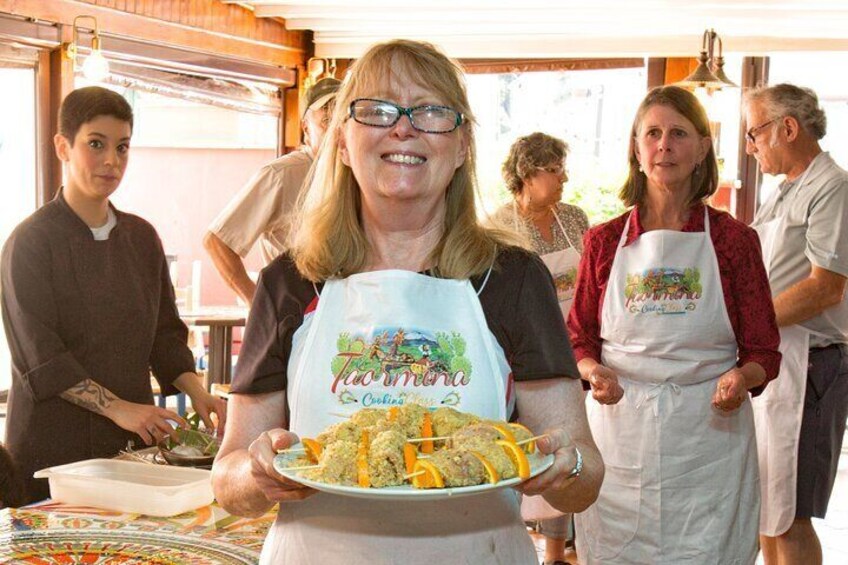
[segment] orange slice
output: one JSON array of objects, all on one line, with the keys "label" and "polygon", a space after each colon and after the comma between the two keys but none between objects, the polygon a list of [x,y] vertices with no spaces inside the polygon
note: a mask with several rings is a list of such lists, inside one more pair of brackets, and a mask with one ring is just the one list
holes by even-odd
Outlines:
[{"label": "orange slice", "polygon": [[424,471],[422,474],[412,477],[412,483],[414,487],[423,489],[430,488],[444,488],[444,482],[441,474],[436,466],[432,462],[424,460],[417,460],[413,469],[413,473]]},{"label": "orange slice", "polygon": [[[421,438],[433,438],[433,433],[432,420],[429,412],[425,412],[421,432]],[[434,442],[430,439],[425,441],[421,442],[421,453],[430,454],[434,453]]]},{"label": "orange slice", "polygon": [[398,421],[400,410],[398,406],[393,406],[388,409],[387,420],[390,422],[394,422]]},{"label": "orange slice", "polygon": [[360,487],[364,488],[368,488],[371,486],[368,468],[368,453],[370,446],[369,436],[367,431],[363,431],[358,449],[356,461],[357,469],[357,482]]},{"label": "orange slice", "polygon": [[302,438],[301,442],[306,450],[306,455],[310,462],[318,464],[324,448],[321,443],[311,438]]},{"label": "orange slice", "polygon": [[417,450],[414,444],[405,443],[403,451],[406,473],[411,475],[414,471],[415,464],[418,459],[417,454]]},{"label": "orange slice", "polygon": [[529,461],[523,449],[513,442],[502,440],[496,440],[496,444],[502,447],[503,449],[512,461],[516,468],[518,478],[525,479],[529,478],[531,473]]},{"label": "orange slice", "polygon": [[511,442],[516,442],[515,437],[510,428],[505,422],[494,421],[490,421],[486,424],[496,429],[501,435],[502,439]]},{"label": "orange slice", "polygon": [[499,476],[496,469],[481,453],[473,450],[469,452],[478,459],[482,464],[487,474],[488,482],[491,484],[496,484],[499,480]]},{"label": "orange slice", "polygon": [[[522,436],[518,439],[524,439],[532,437],[534,436],[531,430],[522,424],[516,422],[512,422],[507,425],[518,433],[514,434],[515,435]],[[529,454],[536,452],[536,444],[535,440],[523,445],[524,450]]]}]

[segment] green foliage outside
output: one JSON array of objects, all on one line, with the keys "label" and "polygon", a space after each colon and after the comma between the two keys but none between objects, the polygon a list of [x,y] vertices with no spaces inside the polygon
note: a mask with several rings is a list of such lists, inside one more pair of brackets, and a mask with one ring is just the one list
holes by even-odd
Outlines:
[{"label": "green foliage outside", "polygon": [[598,171],[594,177],[571,181],[565,185],[563,201],[578,206],[585,211],[589,219],[590,225],[596,225],[609,220],[623,213],[625,209],[618,195],[623,179],[618,175],[602,171]]}]

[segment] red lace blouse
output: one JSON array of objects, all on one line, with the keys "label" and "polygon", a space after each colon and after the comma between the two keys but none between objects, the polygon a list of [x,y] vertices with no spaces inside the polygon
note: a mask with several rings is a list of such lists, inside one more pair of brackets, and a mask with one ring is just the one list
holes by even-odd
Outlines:
[{"label": "red lace blouse", "polygon": [[[739,347],[738,366],[755,361],[765,369],[767,382],[777,377],[781,357],[778,348],[780,338],[776,322],[769,284],[763,263],[759,240],[755,231],[724,212],[708,208],[711,239],[716,252],[726,307]],[[599,361],[601,352],[600,317],[607,284],[621,234],[627,222],[628,212],[610,221],[590,229],[584,236],[584,252],[580,263],[573,304],[567,325],[575,356],[578,361],[588,357]],[[698,203],[693,206],[683,232],[704,232],[703,204]],[[637,206],[633,211],[633,217],[625,245],[629,245],[644,233]],[[764,386],[751,391],[756,395],[763,390]]]}]

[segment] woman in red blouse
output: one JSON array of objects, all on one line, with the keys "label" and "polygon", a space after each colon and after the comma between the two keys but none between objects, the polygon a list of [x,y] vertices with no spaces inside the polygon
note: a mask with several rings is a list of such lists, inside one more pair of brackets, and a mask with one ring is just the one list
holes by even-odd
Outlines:
[{"label": "woman in red blouse", "polygon": [[591,428],[606,463],[605,481],[597,504],[576,518],[580,563],[721,562],[753,563],[756,557],[759,504],[758,475],[750,394],[759,394],[767,382],[777,376],[779,336],[756,233],[730,216],[703,204],[717,189],[718,171],[706,113],[695,97],[681,88],[669,86],[652,90],[641,103],[632,127],[629,155],[630,172],[620,194],[630,211],[587,232],[568,327],[582,378],[592,387],[586,401]]}]

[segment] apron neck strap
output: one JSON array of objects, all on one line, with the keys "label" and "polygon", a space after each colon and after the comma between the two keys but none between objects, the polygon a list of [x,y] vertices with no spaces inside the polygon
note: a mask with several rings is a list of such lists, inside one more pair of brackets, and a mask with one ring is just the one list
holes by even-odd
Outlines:
[{"label": "apron neck strap", "polygon": [[[566,241],[569,246],[577,251],[577,248],[571,240],[569,235],[564,226],[558,214],[556,205],[551,205],[549,208],[556,222],[564,236]],[[513,211],[513,224],[516,229],[519,229],[521,222],[517,206],[517,202],[514,198],[512,203]],[[532,219],[528,219],[531,224],[533,223]]]},{"label": "apron neck strap", "polygon": [[[631,219],[633,213],[632,209],[627,220],[623,231],[620,237],[619,243],[618,247],[623,247],[629,233]],[[710,237],[710,226],[708,212],[708,207],[704,204],[704,230],[706,235]]]},{"label": "apron neck strap", "polygon": [[479,288],[476,293],[478,297],[481,294],[485,287],[490,277],[496,258],[497,258],[498,250],[497,246],[495,246],[493,256],[480,288]]},{"label": "apron neck strap", "polygon": [[569,246],[576,251],[578,249],[571,240],[567,231],[558,214],[558,208],[553,204],[550,208],[555,220],[563,234]]},{"label": "apron neck strap", "polygon": [[626,242],[629,233],[631,220],[632,220],[632,216],[635,209],[635,207],[628,215],[626,222],[618,243],[618,248],[622,248]]},{"label": "apron neck strap", "polygon": [[484,279],[479,289],[478,289],[476,294],[479,296],[481,294],[485,287],[489,279],[492,269],[492,265],[490,265],[487,271]]},{"label": "apron neck strap", "polygon": [[[490,277],[491,273],[493,269],[495,259],[497,255],[497,247],[494,254],[493,258],[487,270],[484,278],[482,283],[480,287],[476,292],[478,296],[482,293]],[[313,280],[311,283],[315,293],[316,297],[320,298],[320,292],[315,282]],[[434,276],[429,269],[424,273],[428,276]]]}]

